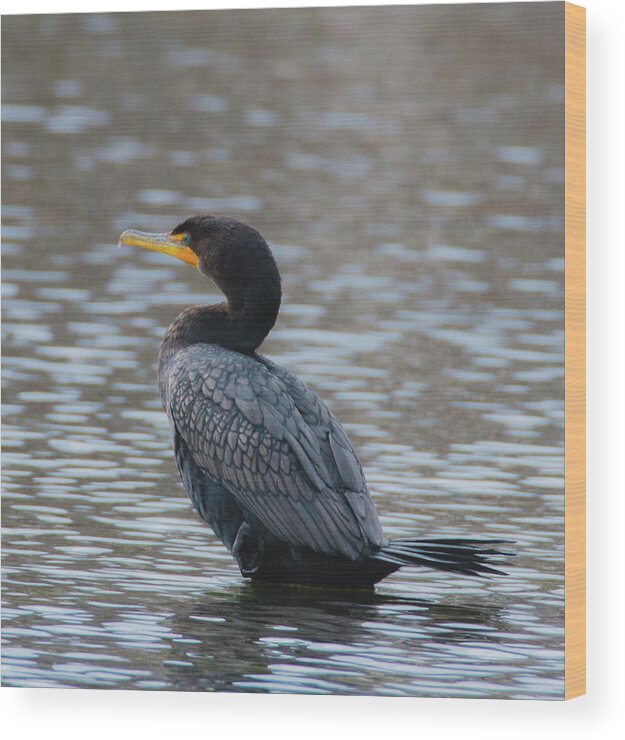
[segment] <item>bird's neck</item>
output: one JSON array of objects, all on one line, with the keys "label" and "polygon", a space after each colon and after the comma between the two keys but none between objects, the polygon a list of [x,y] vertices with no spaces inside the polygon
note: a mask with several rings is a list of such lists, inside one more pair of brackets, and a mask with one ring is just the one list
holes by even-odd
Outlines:
[{"label": "bird's neck", "polygon": [[257,349],[275,324],[281,301],[280,284],[272,281],[264,284],[258,284],[251,289],[226,292],[226,300],[220,304],[192,306],[181,313],[170,327],[163,342],[162,353],[199,343],[215,344],[234,351],[250,354]]}]

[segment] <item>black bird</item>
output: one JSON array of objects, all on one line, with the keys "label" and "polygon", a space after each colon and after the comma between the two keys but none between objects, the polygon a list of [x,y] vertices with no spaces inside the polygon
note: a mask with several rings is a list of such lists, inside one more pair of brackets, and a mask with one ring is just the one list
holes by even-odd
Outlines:
[{"label": "black bird", "polygon": [[298,378],[256,351],[276,322],[281,300],[281,277],[269,247],[257,230],[229,217],[193,216],[162,236],[127,230],[120,236],[120,245],[138,246],[175,256],[214,280],[226,297],[222,304],[193,306],[183,311],[170,326],[160,348],[158,374],[162,402],[170,419],[177,467],[194,507],[235,558],[243,576],[254,580],[328,586],[369,587],[402,566],[413,565],[472,575],[502,573],[488,564],[490,557],[504,554],[492,548],[503,540],[426,539],[410,538],[389,541],[385,537],[359,461],[345,431],[320,397]]}]

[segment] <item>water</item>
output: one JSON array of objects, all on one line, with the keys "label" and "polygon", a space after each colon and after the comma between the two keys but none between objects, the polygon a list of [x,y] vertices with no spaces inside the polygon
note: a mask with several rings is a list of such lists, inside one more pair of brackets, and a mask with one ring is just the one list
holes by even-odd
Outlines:
[{"label": "water", "polygon": [[[3,22],[3,331],[4,619],[3,679],[4,685],[560,699],[563,691],[563,112],[562,29],[557,5],[506,6],[14,17]],[[193,513],[179,483],[156,387],[155,360],[163,329],[185,305],[219,298],[215,288],[196,272],[161,255],[115,247],[122,229],[165,230],[202,211],[226,214],[252,222],[271,242],[283,276],[285,301],[277,326],[262,349],[312,385],[342,419],[362,460],[387,535],[511,537],[517,553],[507,578],[481,580],[405,568],[382,583],[375,594],[254,586],[243,581],[230,557]]]}]

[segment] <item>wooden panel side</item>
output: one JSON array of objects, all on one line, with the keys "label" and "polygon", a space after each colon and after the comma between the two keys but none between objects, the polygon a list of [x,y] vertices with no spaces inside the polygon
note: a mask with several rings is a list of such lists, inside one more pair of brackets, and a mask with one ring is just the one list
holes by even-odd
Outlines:
[{"label": "wooden panel side", "polygon": [[585,9],[565,2],[564,9],[565,33],[565,700],[581,695],[586,691],[586,637],[585,500],[585,215]]}]

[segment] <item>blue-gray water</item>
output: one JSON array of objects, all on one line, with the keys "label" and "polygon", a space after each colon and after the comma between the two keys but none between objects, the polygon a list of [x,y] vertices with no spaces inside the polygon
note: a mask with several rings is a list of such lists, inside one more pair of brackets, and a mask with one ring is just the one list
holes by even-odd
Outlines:
[{"label": "blue-gray water", "polygon": [[[3,21],[3,681],[6,685],[559,699],[563,686],[563,90],[561,5],[507,6],[19,17]],[[283,276],[285,299],[279,322],[262,350],[307,380],[342,419],[361,458],[387,534],[506,537],[517,541],[509,577],[478,580],[405,568],[371,593],[252,587],[242,580],[232,560],[190,508],[175,471],[166,419],[160,408],[154,368],[159,339],[177,312],[190,303],[218,299],[217,290],[195,271],[159,255],[115,247],[122,229],[168,230],[190,214],[217,212],[250,221],[270,240]]]}]

